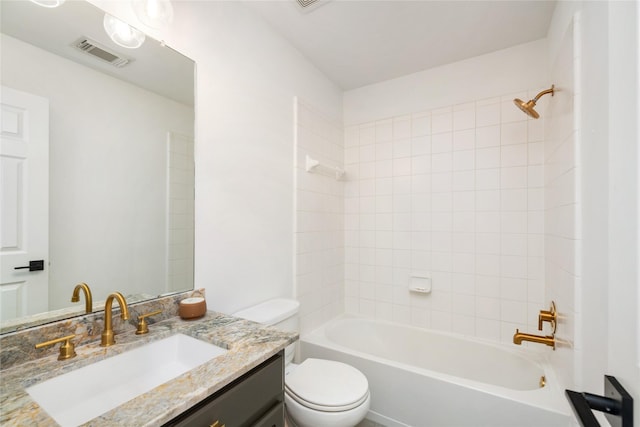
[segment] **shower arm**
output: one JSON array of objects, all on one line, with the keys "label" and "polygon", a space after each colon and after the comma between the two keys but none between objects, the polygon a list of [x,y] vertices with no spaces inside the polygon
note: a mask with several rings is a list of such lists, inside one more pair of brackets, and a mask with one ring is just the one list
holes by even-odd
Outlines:
[{"label": "shower arm", "polygon": [[542,91],[535,96],[532,100],[535,104],[539,99],[539,98],[545,95],[546,94],[551,93],[552,96],[554,96],[554,85],[552,85],[551,88],[546,90]]}]

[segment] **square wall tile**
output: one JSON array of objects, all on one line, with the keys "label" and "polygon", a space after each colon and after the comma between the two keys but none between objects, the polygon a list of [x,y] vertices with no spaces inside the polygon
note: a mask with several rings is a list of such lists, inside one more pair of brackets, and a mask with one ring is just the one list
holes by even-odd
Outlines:
[{"label": "square wall tile", "polygon": [[431,153],[434,154],[438,153],[449,152],[453,150],[453,135],[450,131],[445,133],[435,134],[431,136]]},{"label": "square wall tile", "polygon": [[386,177],[384,178],[379,178],[375,179],[375,192],[376,196],[386,195],[393,196],[393,177]]},{"label": "square wall tile", "polygon": [[375,125],[371,124],[367,124],[369,125],[364,125],[359,128],[359,145],[369,145],[375,143]]},{"label": "square wall tile", "polygon": [[[475,210],[475,206],[476,192],[471,189],[467,191],[455,189],[456,176],[454,172],[454,191],[452,197],[452,210],[455,212],[469,212]],[[471,172],[471,177],[475,176]]]},{"label": "square wall tile", "polygon": [[429,155],[416,155],[411,158],[411,170],[412,174],[420,175],[421,174],[427,174],[431,172],[432,168],[432,157]]},{"label": "square wall tile", "polygon": [[501,151],[501,167],[526,166],[528,163],[528,148],[527,144],[517,144],[513,145],[502,146]]},{"label": "square wall tile", "polygon": [[482,148],[500,146],[501,140],[501,129],[499,125],[489,126],[476,128],[475,134],[475,144],[477,148]]},{"label": "square wall tile", "polygon": [[452,167],[454,171],[470,171],[475,169],[475,154],[474,150],[466,150],[462,151],[454,151],[452,159],[453,161]]},{"label": "square wall tile", "polygon": [[453,139],[452,150],[455,151],[473,150],[476,146],[476,139],[475,130],[474,128],[466,130],[457,130],[453,132]]},{"label": "square wall tile", "polygon": [[481,127],[492,125],[496,125],[500,123],[500,103],[492,103],[494,104],[478,105],[476,108],[476,126]]},{"label": "square wall tile", "polygon": [[452,171],[453,167],[453,156],[451,152],[445,152],[443,153],[439,153],[431,155],[431,172],[447,172]]},{"label": "square wall tile", "polygon": [[527,133],[527,121],[521,121],[517,122],[506,123],[502,124],[501,129],[501,145],[522,144],[528,142]]},{"label": "square wall tile", "polygon": [[404,139],[409,139],[412,135],[412,121],[410,116],[405,116],[401,117],[397,117],[393,119],[393,139],[395,140]]},{"label": "square wall tile", "polygon": [[475,116],[475,109],[473,105],[470,107],[466,105],[464,109],[453,112],[453,130],[462,130],[475,128],[476,117]]},{"label": "square wall tile", "polygon": [[[416,150],[415,154],[419,154],[420,148],[423,148],[426,152],[423,154],[428,154],[430,151],[430,139],[427,135],[427,137],[423,137],[412,140],[411,139],[397,140],[393,141],[392,155],[393,159],[409,157],[412,155],[412,150]],[[425,147],[414,147],[413,144],[417,141],[423,143]]]},{"label": "square wall tile", "polygon": [[431,117],[431,126],[432,134],[437,134],[441,133],[450,132],[453,130],[453,116],[451,112],[434,112]]},{"label": "square wall tile", "polygon": [[501,211],[526,211],[528,208],[528,192],[526,188],[521,188],[519,189],[505,189],[501,190]]},{"label": "square wall tile", "polygon": [[393,158],[393,142],[382,142],[375,144],[375,160],[387,160]]},{"label": "square wall tile", "polygon": [[345,148],[348,147],[353,147],[359,145],[359,130],[358,126],[347,126],[344,130],[344,144]]},{"label": "square wall tile", "polygon": [[419,136],[430,135],[431,133],[431,117],[430,113],[419,113],[412,115],[411,121],[411,132],[413,137]]},{"label": "square wall tile", "polygon": [[475,233],[463,232],[456,232],[455,230],[452,234],[452,251],[460,253],[475,253],[476,249],[476,242]]},{"label": "square wall tile", "polygon": [[[422,136],[420,137],[416,137],[412,138],[410,144],[411,144],[409,152],[403,152],[403,156],[407,156],[412,155],[417,156],[431,154],[431,136]],[[403,157],[398,155],[397,157]]]},{"label": "square wall tile", "polygon": [[491,169],[476,169],[476,190],[495,190],[500,188],[500,168],[493,168]]},{"label": "square wall tile", "polygon": [[501,154],[500,147],[491,147],[485,148],[477,149],[475,153],[475,164],[477,169],[498,168],[500,167],[501,161],[500,162]]},{"label": "square wall tile", "polygon": [[393,122],[390,118],[386,120],[380,120],[375,122],[375,142],[380,142],[391,141],[393,138]]}]

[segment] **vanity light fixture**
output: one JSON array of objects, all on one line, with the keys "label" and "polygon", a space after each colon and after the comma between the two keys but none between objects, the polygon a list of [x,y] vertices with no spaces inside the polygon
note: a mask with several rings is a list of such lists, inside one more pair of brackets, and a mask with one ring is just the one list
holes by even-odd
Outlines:
[{"label": "vanity light fixture", "polygon": [[145,42],[145,35],[139,30],[116,18],[109,14],[105,14],[103,22],[104,29],[114,43],[120,46],[131,49],[139,48]]},{"label": "vanity light fixture", "polygon": [[65,1],[66,0],[29,0],[32,2],[40,6],[50,8],[54,8],[62,5]]},{"label": "vanity light fixture", "polygon": [[152,28],[159,29],[165,27],[171,23],[173,19],[173,8],[170,0],[132,0],[132,6],[136,15],[141,22],[147,26]]}]

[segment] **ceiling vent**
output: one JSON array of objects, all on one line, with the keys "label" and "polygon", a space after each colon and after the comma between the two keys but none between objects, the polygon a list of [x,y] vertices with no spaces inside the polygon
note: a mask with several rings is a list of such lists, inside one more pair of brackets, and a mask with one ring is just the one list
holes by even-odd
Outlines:
[{"label": "ceiling vent", "polygon": [[298,4],[303,8],[306,8],[311,6],[319,1],[320,0],[297,0]]},{"label": "ceiling vent", "polygon": [[128,64],[131,60],[113,51],[86,37],[80,37],[72,46],[87,54],[91,55],[118,68],[120,68]]},{"label": "ceiling vent", "polygon": [[304,13],[307,13],[312,11],[329,2],[331,0],[296,0],[296,2],[300,7],[302,9],[298,9]]}]

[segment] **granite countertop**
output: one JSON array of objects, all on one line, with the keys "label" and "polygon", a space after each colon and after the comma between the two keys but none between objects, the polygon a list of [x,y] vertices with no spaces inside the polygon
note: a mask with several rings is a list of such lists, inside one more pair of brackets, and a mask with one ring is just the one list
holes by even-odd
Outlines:
[{"label": "granite countertop", "polygon": [[84,424],[84,426],[158,426],[170,420],[268,359],[298,338],[297,333],[282,332],[253,322],[210,311],[202,319],[186,321],[176,316],[150,325],[150,333],[141,336],[128,332],[115,335],[116,345],[106,348],[100,347],[99,341],[76,347],[77,357],[64,361],[58,361],[56,354],[17,365],[2,371],[0,386],[0,401],[1,405],[0,424],[4,426],[54,426],[58,424],[25,392],[26,388],[48,379],[137,347],[178,333],[182,333],[228,349],[226,353],[142,395],[119,406]]},{"label": "granite countertop", "polygon": [[[0,322],[0,334],[8,333],[14,331],[26,329],[39,325],[69,318],[75,316],[85,314],[85,306],[84,301],[72,306],[55,310],[48,311],[41,313],[18,318],[10,319]],[[130,295],[126,295],[126,300],[128,305],[134,304],[138,302],[151,300],[157,297],[153,295],[143,294],[134,294]],[[99,301],[93,303],[93,313],[104,309],[105,301]]]}]

